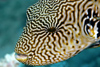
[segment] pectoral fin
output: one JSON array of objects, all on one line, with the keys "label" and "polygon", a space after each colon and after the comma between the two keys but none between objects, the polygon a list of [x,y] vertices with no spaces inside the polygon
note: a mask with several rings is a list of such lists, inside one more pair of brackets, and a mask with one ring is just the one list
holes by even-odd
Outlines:
[{"label": "pectoral fin", "polygon": [[90,45],[88,48],[95,48],[100,47],[100,40]]}]

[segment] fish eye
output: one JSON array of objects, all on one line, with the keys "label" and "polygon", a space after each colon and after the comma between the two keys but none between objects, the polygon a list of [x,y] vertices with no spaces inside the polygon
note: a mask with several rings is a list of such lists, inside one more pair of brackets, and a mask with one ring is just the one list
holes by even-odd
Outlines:
[{"label": "fish eye", "polygon": [[27,55],[23,54],[21,54],[15,53],[15,57],[18,61],[22,62],[26,62],[27,58],[28,58]]},{"label": "fish eye", "polygon": [[[84,22],[84,30],[85,34],[89,36],[90,37],[97,39],[98,39],[100,31],[99,28],[100,30],[100,17],[99,17],[97,12],[94,10],[90,8],[90,9],[87,10],[87,13],[89,14],[84,15],[84,19],[85,17]],[[91,16],[91,14],[92,14],[92,15]]]}]

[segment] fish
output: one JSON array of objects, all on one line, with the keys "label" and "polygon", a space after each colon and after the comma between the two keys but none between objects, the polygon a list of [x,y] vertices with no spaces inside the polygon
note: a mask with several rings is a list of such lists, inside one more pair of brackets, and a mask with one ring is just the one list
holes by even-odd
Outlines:
[{"label": "fish", "polygon": [[25,64],[30,65],[36,66],[52,64],[62,61],[66,60],[76,55],[82,51],[88,48],[93,48],[100,47],[100,9],[99,4],[100,6],[100,0],[39,0],[39,1],[31,6],[27,9],[27,17],[26,26],[22,29],[24,29],[15,47],[15,58],[19,61]]}]

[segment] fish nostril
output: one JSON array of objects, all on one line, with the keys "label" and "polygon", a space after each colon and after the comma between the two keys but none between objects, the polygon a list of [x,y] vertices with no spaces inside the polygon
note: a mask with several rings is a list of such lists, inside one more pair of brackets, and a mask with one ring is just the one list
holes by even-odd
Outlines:
[{"label": "fish nostril", "polygon": [[25,62],[27,59],[28,58],[27,55],[23,54],[21,54],[15,53],[15,57],[18,61],[23,62]]},{"label": "fish nostril", "polygon": [[56,28],[55,27],[51,27],[47,29],[47,31],[52,33],[56,31]]}]

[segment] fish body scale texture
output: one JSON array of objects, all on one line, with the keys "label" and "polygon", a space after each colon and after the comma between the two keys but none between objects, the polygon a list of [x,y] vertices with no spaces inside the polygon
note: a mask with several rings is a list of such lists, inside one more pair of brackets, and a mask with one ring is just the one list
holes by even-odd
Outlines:
[{"label": "fish body scale texture", "polygon": [[[92,27],[95,27],[96,30],[98,28],[96,27],[95,26],[100,22],[92,17],[94,16],[98,16],[98,14],[97,10],[94,11],[94,6],[93,1],[91,0],[71,0],[40,0],[35,4],[27,9],[27,23],[25,28],[24,26],[24,30],[20,38],[17,43],[15,48],[15,52],[19,54],[23,54],[27,55],[27,60],[21,61],[22,62],[29,65],[45,65],[59,62],[67,59],[75,55],[79,52],[86,48],[87,47],[94,42],[97,37],[98,36],[94,36],[99,33],[94,33],[90,31],[93,30]],[[93,26],[88,23],[92,20],[94,22],[95,22],[94,26]],[[91,28],[87,28],[88,25]],[[95,8],[96,9],[97,9],[96,7]]]}]

